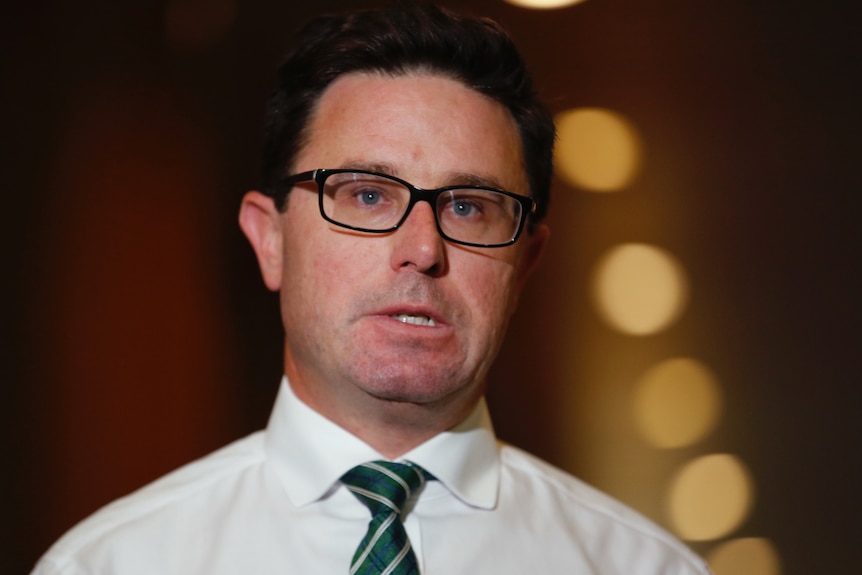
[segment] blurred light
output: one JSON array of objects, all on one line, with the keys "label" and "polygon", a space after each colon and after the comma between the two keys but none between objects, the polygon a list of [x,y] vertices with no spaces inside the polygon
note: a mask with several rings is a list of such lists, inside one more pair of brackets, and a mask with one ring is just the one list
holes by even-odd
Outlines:
[{"label": "blurred light", "polygon": [[665,361],[651,368],[640,380],[635,391],[634,402],[635,419],[639,429],[648,442],[659,448],[675,448],[694,444],[708,434],[714,427],[718,420],[722,404],[720,387],[714,375],[703,365],[694,359],[677,358]]},{"label": "blurred light", "polygon": [[644,335],[657,332],[666,327],[679,316],[687,300],[687,283],[683,268],[672,255],[656,247],[644,244],[623,244],[612,249],[600,260],[594,273],[593,286],[593,295],[599,312],[609,324],[625,333],[633,335]]},{"label": "blurred light", "polygon": [[632,124],[621,115],[613,111],[597,108],[581,108],[559,113],[555,119],[559,137],[555,149],[555,163],[558,175],[569,184],[591,191],[604,192],[620,190],[630,183],[639,167],[641,153],[638,135]]},{"label": "blurred light", "polygon": [[170,0],[167,6],[165,16],[165,31],[169,43],[179,50],[197,51],[207,49],[223,41],[235,22],[238,9],[237,0]]},{"label": "blurred light", "polygon": [[709,540],[725,536],[738,527],[748,515],[753,502],[753,488],[749,473],[740,459],[729,454],[714,454],[701,457],[691,461],[679,470],[671,482],[667,509],[671,526],[681,538],[689,540]]},{"label": "blurred light", "polygon": [[742,538],[729,541],[714,549],[708,556],[708,562],[714,575],[781,575],[779,555],[773,545],[767,538]]},{"label": "blurred light", "polygon": [[570,6],[581,2],[585,0],[506,0],[508,3],[526,8],[535,9],[552,9]]}]

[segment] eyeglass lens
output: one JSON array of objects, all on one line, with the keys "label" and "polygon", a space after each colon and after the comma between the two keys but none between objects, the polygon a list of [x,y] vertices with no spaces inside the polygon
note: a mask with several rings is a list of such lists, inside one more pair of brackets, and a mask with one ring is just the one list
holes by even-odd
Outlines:
[{"label": "eyeglass lens", "polygon": [[[399,182],[386,177],[372,174],[350,172],[330,174],[325,181],[322,198],[322,204],[325,215],[333,221],[353,228],[371,231],[383,231],[395,228],[404,217],[410,203],[411,190]],[[510,241],[516,233],[521,220],[522,205],[514,198],[492,190],[461,188],[441,192],[437,197],[435,211],[438,223],[444,234],[455,241],[480,244],[502,244]]]}]

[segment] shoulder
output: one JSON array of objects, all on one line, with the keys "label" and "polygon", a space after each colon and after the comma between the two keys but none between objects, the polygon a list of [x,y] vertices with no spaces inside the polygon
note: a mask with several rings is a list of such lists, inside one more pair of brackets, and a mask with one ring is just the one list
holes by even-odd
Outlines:
[{"label": "shoulder", "polygon": [[[522,503],[527,500],[530,508],[540,510],[543,522],[551,529],[564,534],[587,553],[605,556],[608,548],[616,550],[622,572],[669,573],[708,575],[709,571],[702,560],[680,541],[664,529],[634,510],[568,473],[518,448],[503,444],[501,448],[502,472],[501,499],[508,495]],[[645,559],[654,564],[653,569],[644,565],[626,566],[622,563],[636,558]]]},{"label": "shoulder", "polygon": [[195,508],[205,506],[214,493],[227,489],[248,471],[264,462],[263,433],[258,432],[228,445],[200,459],[185,465],[128,495],[116,500],[97,511],[76,525],[61,537],[39,561],[34,574],[78,572],[73,567],[78,555],[99,553],[98,549],[121,545],[125,535],[131,531],[149,529],[145,526],[163,524],[175,515],[193,513]]}]

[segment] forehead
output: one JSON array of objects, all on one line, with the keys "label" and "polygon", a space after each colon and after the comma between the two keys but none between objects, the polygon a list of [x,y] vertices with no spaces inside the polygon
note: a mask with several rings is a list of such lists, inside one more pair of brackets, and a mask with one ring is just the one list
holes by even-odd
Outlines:
[{"label": "forehead", "polygon": [[307,143],[297,157],[296,171],[327,168],[386,166],[387,170],[422,187],[433,187],[454,183],[458,176],[497,182],[500,187],[522,194],[528,193],[519,134],[512,116],[504,106],[455,80],[435,74],[417,73],[395,76],[371,73],[352,73],[339,78],[322,94],[310,120]]}]

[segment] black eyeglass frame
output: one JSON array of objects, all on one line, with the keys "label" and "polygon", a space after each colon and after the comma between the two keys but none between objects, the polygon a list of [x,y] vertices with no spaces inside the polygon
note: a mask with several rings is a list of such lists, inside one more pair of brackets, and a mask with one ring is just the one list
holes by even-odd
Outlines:
[{"label": "black eyeglass frame", "polygon": [[[320,168],[288,176],[277,183],[276,189],[268,191],[278,210],[283,209],[287,195],[296,184],[313,181],[318,185],[318,201],[320,214],[326,221],[343,228],[368,233],[389,233],[399,228],[406,220],[417,202],[427,201],[432,207],[438,232],[443,238],[454,243],[467,246],[488,248],[503,247],[514,244],[522,233],[527,218],[537,212],[538,205],[532,198],[487,186],[465,184],[448,186],[426,190],[394,176],[367,170],[355,169],[333,169]],[[401,219],[392,226],[383,230],[362,228],[345,224],[332,219],[325,212],[323,202],[325,180],[330,176],[338,173],[352,173],[365,174],[390,180],[402,185],[410,191],[410,199]],[[440,225],[436,202],[439,195],[448,191],[461,189],[495,192],[515,199],[521,206],[520,219],[512,238],[504,243],[486,244],[474,243],[456,239],[446,234]]]}]

